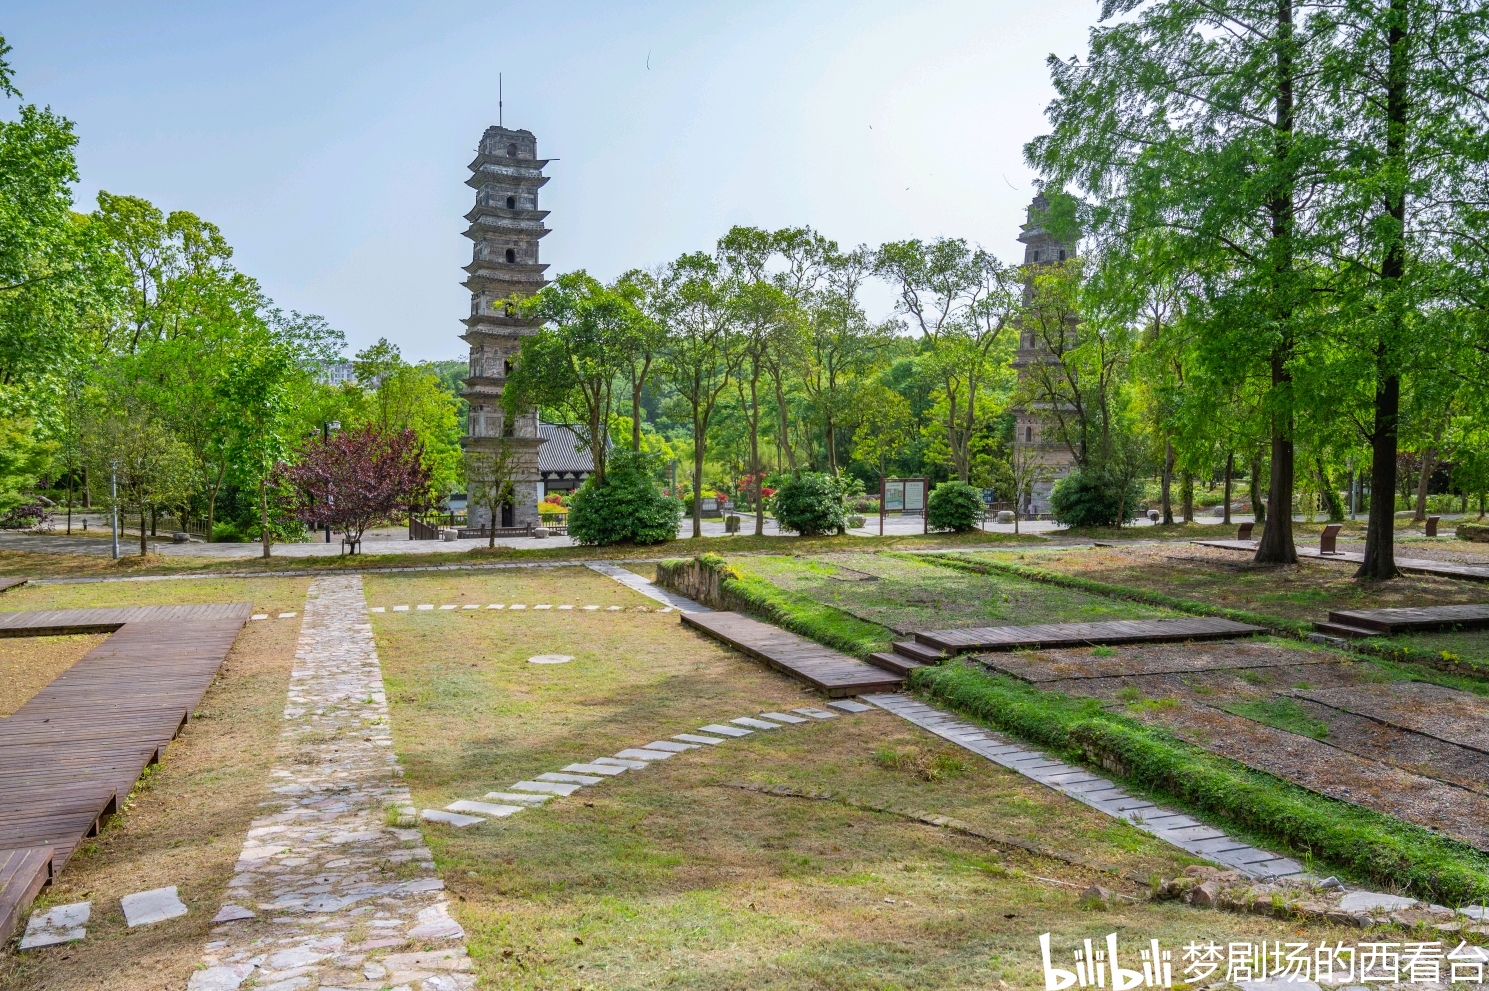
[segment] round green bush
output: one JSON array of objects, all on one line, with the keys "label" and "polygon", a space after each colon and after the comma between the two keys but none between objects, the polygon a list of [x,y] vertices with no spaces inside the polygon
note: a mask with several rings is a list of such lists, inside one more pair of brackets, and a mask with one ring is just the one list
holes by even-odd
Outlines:
[{"label": "round green bush", "polygon": [[1057,521],[1068,526],[1083,527],[1101,527],[1121,525],[1128,521],[1118,518],[1124,514],[1130,519],[1138,510],[1142,493],[1140,484],[1136,481],[1129,483],[1125,495],[1119,482],[1103,472],[1091,470],[1079,470],[1059,481],[1055,486],[1050,501],[1052,514]]},{"label": "round green bush", "polygon": [[983,512],[980,490],[959,480],[951,480],[940,484],[932,491],[928,503],[928,527],[933,530],[951,530],[957,532],[965,532],[978,529],[982,520]]},{"label": "round green bush", "polygon": [[607,458],[605,484],[601,487],[593,475],[572,496],[568,520],[568,534],[577,544],[608,545],[621,543],[648,544],[661,543],[675,539],[682,511],[681,502],[664,495],[652,481],[659,464],[656,456],[628,450],[615,450]]},{"label": "round green bush", "polygon": [[795,532],[802,536],[813,536],[837,532],[847,524],[842,491],[838,481],[827,473],[801,472],[786,480],[771,499],[771,511],[781,529]]}]

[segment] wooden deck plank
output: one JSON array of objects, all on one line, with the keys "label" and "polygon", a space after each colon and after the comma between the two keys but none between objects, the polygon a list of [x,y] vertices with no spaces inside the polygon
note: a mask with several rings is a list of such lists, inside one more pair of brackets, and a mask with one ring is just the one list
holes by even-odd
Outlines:
[{"label": "wooden deck plank", "polygon": [[681,622],[764,662],[773,668],[813,686],[831,697],[840,697],[883,689],[874,686],[893,685],[896,689],[904,683],[901,677],[768,624],[733,612],[682,613]]},{"label": "wooden deck plank", "polygon": [[25,911],[42,887],[50,883],[53,875],[53,849],[48,846],[33,846],[14,849],[0,849],[0,945],[4,945],[19,925]]},{"label": "wooden deck plank", "polygon": [[[46,850],[47,877],[61,870],[82,838],[93,834],[191,716],[251,614],[249,604],[0,612],[0,636],[32,636],[99,630],[112,634],[10,716],[0,719],[0,872],[8,851]],[[0,873],[0,928],[9,914],[17,918],[35,895],[34,852],[8,879]]]},{"label": "wooden deck plank", "polygon": [[1401,607],[1370,609],[1337,610],[1329,613],[1329,621],[1379,631],[1384,635],[1399,632],[1437,630],[1451,628],[1471,629],[1489,627],[1489,604],[1465,604],[1428,607]]},{"label": "wooden deck plank", "polygon": [[917,642],[954,654],[973,651],[1014,650],[1090,645],[1234,638],[1265,632],[1262,628],[1215,617],[1187,617],[1178,619],[1106,621],[1091,623],[1038,624],[1029,626],[970,628],[921,632],[914,635]]}]

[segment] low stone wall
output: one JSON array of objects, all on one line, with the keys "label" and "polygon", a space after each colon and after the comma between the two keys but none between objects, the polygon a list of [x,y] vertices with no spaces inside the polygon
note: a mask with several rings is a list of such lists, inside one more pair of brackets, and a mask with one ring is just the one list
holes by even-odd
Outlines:
[{"label": "low stone wall", "polygon": [[1484,542],[1489,543],[1489,525],[1464,523],[1459,522],[1456,527],[1456,533],[1457,539],[1475,542]]},{"label": "low stone wall", "polygon": [[656,583],[662,587],[714,609],[734,611],[748,611],[748,603],[724,589],[723,584],[727,579],[738,577],[721,556],[707,554],[689,559],[676,559],[660,562],[656,567]]}]

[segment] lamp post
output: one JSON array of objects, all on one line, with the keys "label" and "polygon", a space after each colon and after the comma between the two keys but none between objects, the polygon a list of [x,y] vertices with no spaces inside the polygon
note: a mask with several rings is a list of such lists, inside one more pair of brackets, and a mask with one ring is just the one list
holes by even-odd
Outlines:
[{"label": "lamp post", "polygon": [[116,561],[119,557],[119,531],[117,497],[117,460],[109,463],[111,474],[110,478],[111,506],[111,557]]},{"label": "lamp post", "polygon": [[[341,426],[339,421],[335,420],[323,422],[323,445],[328,443],[330,431],[339,431]],[[331,543],[331,528],[329,520],[325,522],[324,531],[324,539],[326,544]],[[328,494],[328,507],[334,504],[334,500]]]}]

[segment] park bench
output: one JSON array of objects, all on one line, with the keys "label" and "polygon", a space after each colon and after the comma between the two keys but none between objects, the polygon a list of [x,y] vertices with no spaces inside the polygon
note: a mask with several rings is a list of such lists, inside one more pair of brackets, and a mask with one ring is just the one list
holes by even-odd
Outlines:
[{"label": "park bench", "polygon": [[1320,554],[1337,554],[1336,541],[1338,535],[1342,528],[1342,524],[1327,524],[1320,538]]},{"label": "park bench", "polygon": [[1244,541],[1251,540],[1254,526],[1254,522],[1244,522],[1239,525],[1237,539]]},{"label": "park bench", "polygon": [[1437,530],[1440,520],[1440,516],[1427,516],[1425,524],[1425,535],[1429,537],[1434,537],[1438,535]]}]

